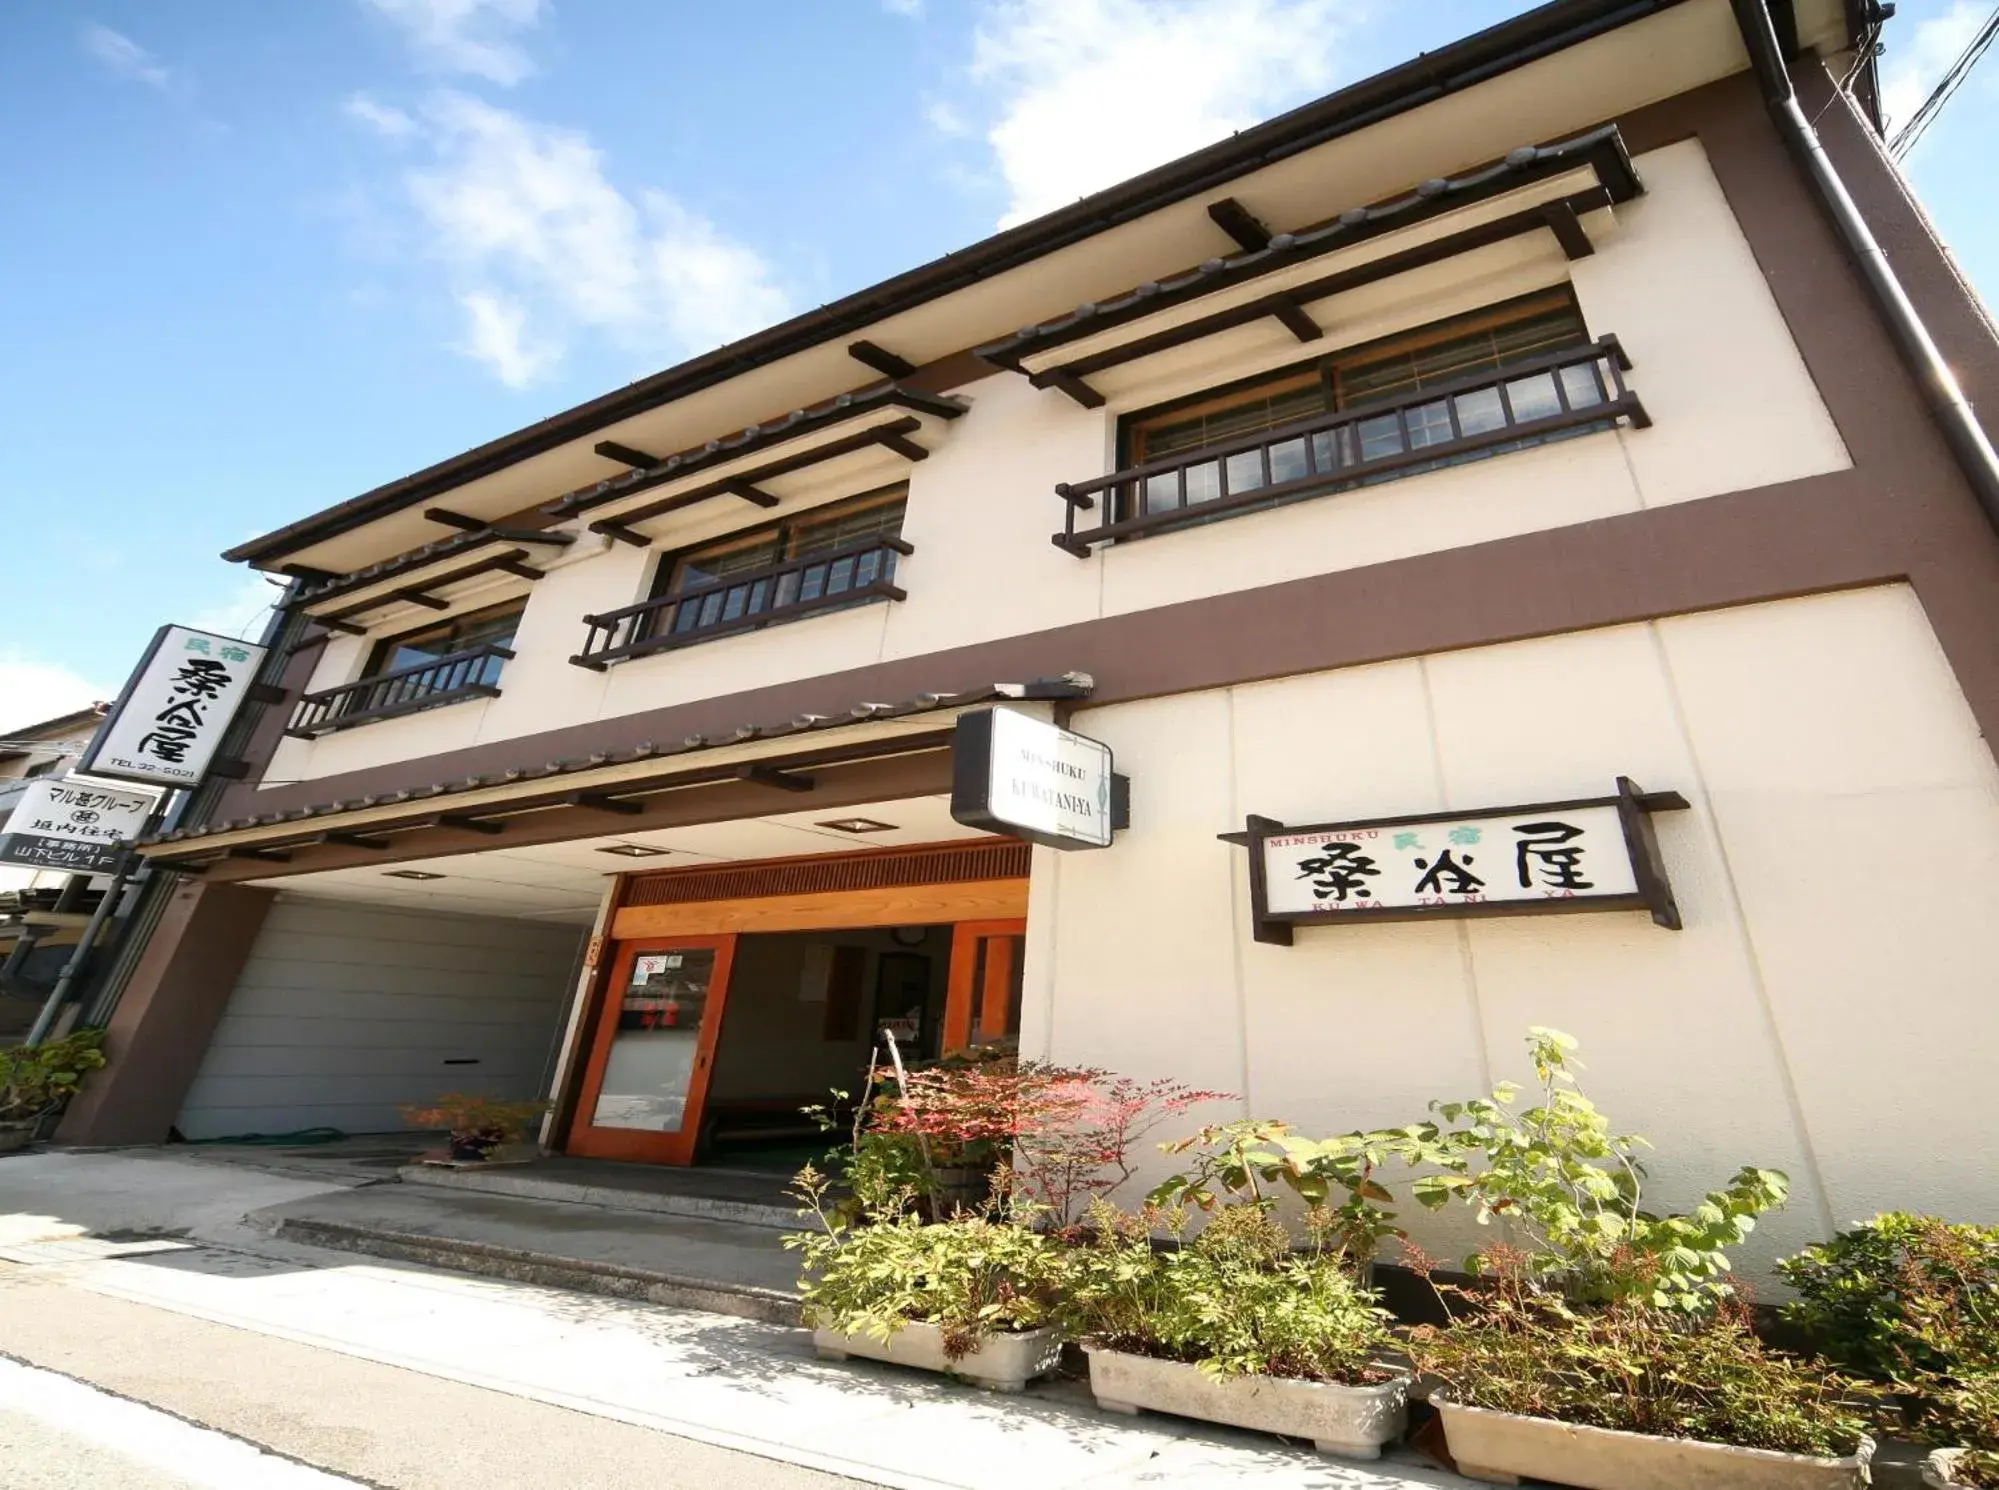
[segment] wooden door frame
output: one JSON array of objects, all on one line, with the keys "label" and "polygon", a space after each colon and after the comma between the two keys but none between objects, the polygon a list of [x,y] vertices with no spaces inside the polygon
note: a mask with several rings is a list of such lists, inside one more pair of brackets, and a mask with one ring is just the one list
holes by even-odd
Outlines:
[{"label": "wooden door frame", "polygon": [[[735,932],[633,939],[616,943],[609,977],[601,988],[590,1050],[564,1140],[564,1151],[573,1155],[684,1166],[692,1163],[700,1133],[716,1050],[726,1011],[737,936]],[[716,954],[688,1085],[682,1126],[673,1132],[595,1127],[590,1121],[619,1026],[614,1004],[621,1005],[637,956],[688,949],[711,949]]]},{"label": "wooden door frame", "polygon": [[978,968],[977,946],[982,939],[1025,936],[1027,923],[1025,917],[954,922],[941,1038],[939,1052],[947,1055],[973,1044],[978,989],[973,985]]}]

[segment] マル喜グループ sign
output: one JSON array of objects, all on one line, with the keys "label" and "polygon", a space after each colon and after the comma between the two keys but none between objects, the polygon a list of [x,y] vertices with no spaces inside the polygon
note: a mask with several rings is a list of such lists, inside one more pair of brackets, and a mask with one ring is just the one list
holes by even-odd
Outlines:
[{"label": "\u30de\u30eb\u559c\u30b0\u30eb\u30fc\u30d7 sign", "polygon": [[161,626],[79,764],[77,771],[110,779],[189,789],[203,779],[232,720],[251,692],[265,653],[264,647],[179,626]]},{"label": "\u30de\u30eb\u559c\u30b0\u30eb\u30fc\u30d7 sign", "polygon": [[1108,848],[1121,816],[1123,783],[1115,776],[1110,746],[1015,710],[992,707],[960,716],[954,734],[952,817],[960,823],[1062,849]]},{"label": "\u30de\u30eb\u559c\u30b0\u30eb\u30fc\u30d7 sign", "polygon": [[0,829],[0,862],[71,873],[113,873],[118,868],[121,845],[138,836],[157,800],[150,794],[114,790],[70,777],[40,779],[29,784]]},{"label": "\u30de\u30eb\u559c\u30b0\u30eb\u30fc\u30d7 sign", "polygon": [[1457,813],[1437,813],[1329,824],[1289,825],[1252,815],[1244,832],[1222,836],[1248,848],[1253,927],[1256,940],[1288,945],[1293,926],[1452,916],[1503,915],[1630,909],[1648,910],[1659,925],[1679,930],[1680,920],[1649,814],[1687,808],[1687,801],[1674,792],[1645,793],[1627,778],[1618,778],[1616,795]]}]

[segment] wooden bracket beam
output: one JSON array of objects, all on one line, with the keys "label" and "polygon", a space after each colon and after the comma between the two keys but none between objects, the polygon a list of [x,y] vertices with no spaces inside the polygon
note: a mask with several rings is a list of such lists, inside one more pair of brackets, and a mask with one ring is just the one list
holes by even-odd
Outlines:
[{"label": "wooden bracket beam", "polygon": [[373,850],[387,849],[391,844],[391,839],[353,832],[326,831],[304,841],[308,844],[348,847]]},{"label": "wooden bracket beam", "polygon": [[616,521],[605,519],[590,523],[590,530],[607,536],[621,543],[641,548],[650,548],[653,542],[650,538]]},{"label": "wooden bracket beam", "polygon": [[1245,251],[1255,252],[1267,247],[1272,235],[1268,227],[1233,197],[1228,197],[1209,204],[1207,210],[1211,219]]},{"label": "wooden bracket beam", "polygon": [[917,370],[916,365],[864,338],[849,344],[847,351],[850,357],[872,370],[892,379],[906,378]]},{"label": "wooden bracket beam", "polygon": [[485,531],[490,538],[508,542],[560,547],[567,547],[573,540],[570,534],[529,529],[492,527]]},{"label": "wooden bracket beam", "polygon": [[329,617],[313,616],[312,620],[327,631],[356,636],[368,635],[367,628],[344,620]]},{"label": "wooden bracket beam", "polygon": [[593,448],[596,454],[636,469],[646,469],[660,464],[662,458],[654,456],[640,449],[616,441],[606,440],[597,443]]},{"label": "wooden bracket beam", "polygon": [[930,451],[908,439],[905,435],[885,427],[874,432],[876,443],[912,462],[926,460]]},{"label": "wooden bracket beam", "polygon": [[529,580],[538,580],[544,571],[525,564],[516,559],[508,559],[496,563],[494,567],[498,571]]},{"label": "wooden bracket beam", "polygon": [[1106,403],[1105,398],[1078,375],[1058,366],[1032,376],[1030,380],[1037,386],[1054,387],[1086,409],[1100,408]]},{"label": "wooden bracket beam", "polygon": [[401,601],[437,611],[450,609],[450,602],[439,598],[422,589],[401,590],[383,597],[381,604]]},{"label": "wooden bracket beam", "polygon": [[755,784],[796,793],[809,792],[814,788],[815,778],[806,774],[784,771],[773,767],[753,764],[740,767],[736,773],[737,779]]},{"label": "wooden bracket beam", "polygon": [[780,499],[776,496],[764,491],[745,478],[735,478],[722,483],[723,489],[729,493],[764,508],[769,508],[777,506]]},{"label": "wooden bracket beam", "polygon": [[484,520],[476,518],[441,507],[426,508],[423,514],[425,520],[437,523],[464,531],[473,532],[481,531],[490,525]]},{"label": "wooden bracket beam", "polygon": [[608,796],[601,793],[584,791],[569,794],[560,799],[563,805],[578,807],[622,815],[638,815],[644,811],[641,803],[627,799]]},{"label": "wooden bracket beam", "polygon": [[279,566],[278,572],[294,579],[313,584],[324,584],[346,577],[338,572],[301,564],[287,563]]},{"label": "wooden bracket beam", "polygon": [[425,821],[420,825],[445,827],[488,835],[496,835],[504,832],[506,825],[502,822],[472,816],[468,814],[445,812]]},{"label": "wooden bracket beam", "polygon": [[1270,305],[1273,316],[1301,342],[1310,342],[1321,338],[1325,332],[1298,302],[1287,296],[1271,296]]},{"label": "wooden bracket beam", "polygon": [[1595,250],[1572,204],[1566,201],[1548,203],[1543,210],[1543,215],[1567,258],[1572,261],[1592,255]]},{"label": "wooden bracket beam", "polygon": [[289,862],[291,854],[285,850],[270,848],[244,847],[236,847],[228,850],[226,857],[233,860],[242,860],[266,862]]}]

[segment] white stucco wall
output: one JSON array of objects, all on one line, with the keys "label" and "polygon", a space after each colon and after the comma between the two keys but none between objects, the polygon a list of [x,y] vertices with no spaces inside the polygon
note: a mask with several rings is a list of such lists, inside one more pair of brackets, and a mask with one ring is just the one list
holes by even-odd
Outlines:
[{"label": "white stucco wall", "polygon": [[[906,470],[911,491],[904,533],[917,550],[898,569],[908,600],[825,615],[589,672],[566,661],[585,639],[581,616],[638,600],[663,552],[770,516],[715,502],[691,508],[650,552],[588,538],[535,585],[499,700],[467,703],[286,746],[269,773],[273,781],[304,779],[1153,607],[1601,518],[1843,468],[1851,463],[1697,141],[1688,140],[1637,157],[1646,195],[1589,219],[1598,251],[1570,264],[1543,234],[1313,304],[1329,337],[1307,349],[1267,324],[1134,364],[1102,379],[1111,404],[1094,412],[1006,373],[958,389],[971,412],[925,440],[933,454]],[[1053,486],[1109,470],[1119,414],[1566,280],[1572,283],[1592,334],[1618,333],[1636,363],[1629,380],[1656,420],[1650,429],[1595,433],[1099,551],[1080,561],[1048,543],[1064,516]],[[873,457],[820,487],[791,489],[781,512],[831,500],[896,477]],[[359,646],[334,642],[312,683],[322,689],[358,676]]]},{"label": "white stucco wall", "polygon": [[[1055,1059],[1180,1078],[1245,1094],[1244,1110],[1319,1132],[1422,1119],[1428,1100],[1477,1094],[1495,1078],[1529,1079],[1522,1036],[1531,1024],[1554,1025],[1582,1039],[1588,1090],[1620,1128],[1652,1138],[1653,1196],[1677,1208],[1746,1162],[1786,1169],[1794,1197],[1744,1251],[1751,1266],[1875,1210],[1901,1206],[1999,1222],[1999,1172],[1983,1160],[1983,1101],[1999,1026],[1991,969],[1998,965],[1999,775],[1912,591],[1895,585],[1078,712],[1074,727],[1110,742],[1133,781],[1133,828],[1108,852],[1037,855],[1022,1048]],[[1252,812],[1296,823],[1496,806],[1608,793],[1617,774],[1687,795],[1693,809],[1655,818],[1686,929],[1669,933],[1640,912],[1303,928],[1289,949],[1251,940],[1244,851],[1217,841]],[[1461,1249],[1467,1229],[1423,1219],[1418,1239]]]}]

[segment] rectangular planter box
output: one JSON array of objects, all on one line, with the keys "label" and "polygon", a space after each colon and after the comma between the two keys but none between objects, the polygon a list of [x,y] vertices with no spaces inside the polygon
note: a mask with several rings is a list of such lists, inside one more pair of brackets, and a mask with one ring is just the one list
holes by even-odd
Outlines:
[{"label": "rectangular planter box", "polygon": [[1399,1439],[1407,1426],[1407,1378],[1375,1386],[1355,1386],[1258,1375],[1216,1378],[1189,1364],[1093,1348],[1088,1350],[1091,1389],[1099,1407],[1128,1414],[1146,1409],[1313,1441],[1318,1451],[1350,1458],[1378,1459],[1384,1446]]},{"label": "rectangular planter box", "polygon": [[1509,1486],[1529,1477],[1587,1490],[1858,1490],[1867,1485],[1872,1444],[1864,1441],[1854,1457],[1828,1459],[1599,1428],[1462,1406],[1439,1395],[1431,1399],[1442,1415],[1448,1449],[1463,1476]]},{"label": "rectangular planter box", "polygon": [[831,1361],[859,1357],[951,1375],[992,1390],[1018,1392],[1031,1380],[1054,1369],[1060,1359],[1061,1337],[1054,1328],[985,1337],[976,1349],[954,1361],[946,1356],[942,1330],[932,1323],[910,1321],[883,1342],[872,1337],[817,1328],[812,1337],[818,1358]]}]

